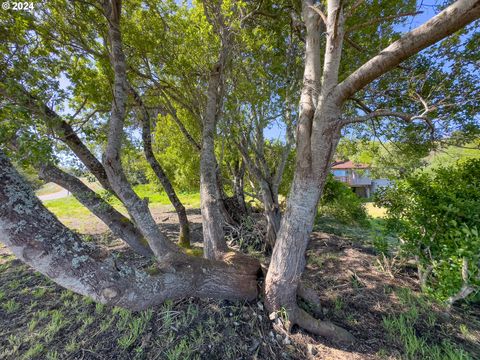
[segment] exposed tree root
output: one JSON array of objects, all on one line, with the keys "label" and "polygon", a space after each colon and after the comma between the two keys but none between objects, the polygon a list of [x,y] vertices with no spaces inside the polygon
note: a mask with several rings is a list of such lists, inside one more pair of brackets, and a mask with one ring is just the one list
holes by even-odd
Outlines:
[{"label": "exposed tree root", "polygon": [[346,330],[328,321],[323,321],[315,319],[305,311],[297,306],[292,310],[288,310],[288,319],[290,323],[290,326],[296,325],[314,334],[316,334],[332,340],[343,345],[350,345],[355,343],[355,337]]},{"label": "exposed tree root", "polygon": [[247,275],[253,275],[258,276],[261,270],[261,266],[260,262],[256,259],[252,257],[236,251],[232,251],[227,252],[221,254],[216,257],[218,261],[223,262],[228,265],[234,266],[238,271]]}]

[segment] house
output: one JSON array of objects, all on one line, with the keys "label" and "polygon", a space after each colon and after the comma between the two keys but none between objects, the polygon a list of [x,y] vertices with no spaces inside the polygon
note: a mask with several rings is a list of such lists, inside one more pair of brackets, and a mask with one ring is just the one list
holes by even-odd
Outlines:
[{"label": "house", "polygon": [[371,177],[370,166],[366,164],[356,163],[349,160],[336,162],[332,166],[331,171],[335,179],[344,183],[350,187],[360,197],[368,198],[381,188],[390,186],[391,182],[387,179],[372,179]]}]

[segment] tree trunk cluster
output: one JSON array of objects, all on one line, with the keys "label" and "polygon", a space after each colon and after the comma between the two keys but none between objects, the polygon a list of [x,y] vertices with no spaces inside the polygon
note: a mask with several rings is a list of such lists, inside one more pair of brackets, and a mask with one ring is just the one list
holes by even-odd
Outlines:
[{"label": "tree trunk cluster", "polygon": [[[203,115],[200,168],[201,174],[200,194],[204,242],[204,258],[187,256],[178,245],[173,243],[160,231],[149,210],[147,201],[139,197],[128,182],[121,161],[128,93],[127,64],[123,48],[120,22],[121,1],[109,0],[102,4],[108,23],[108,36],[111,65],[114,73],[113,96],[108,127],[108,141],[102,164],[91,153],[68,124],[48,108],[42,108],[34,98],[25,95],[24,105],[32,111],[44,113],[50,124],[106,189],[115,194],[127,208],[131,220],[124,217],[79,181],[52,165],[41,166],[42,176],[67,188],[137,252],[149,256],[153,254],[158,264],[159,275],[150,275],[121,262],[96,246],[86,243],[60,223],[39,201],[21,178],[4,153],[0,151],[0,241],[8,246],[16,256],[62,286],[100,302],[138,310],[160,303],[166,299],[193,296],[246,300],[257,298],[259,265],[258,261],[230,250],[225,241],[223,226],[225,218],[215,153],[216,124],[221,115],[225,70],[229,56],[231,36],[218,7],[206,16],[215,21],[222,40],[218,61],[209,74],[206,109]],[[339,83],[339,73],[346,19],[342,0],[327,0],[326,12],[312,0],[302,0],[302,15],[305,26],[305,64],[296,135],[296,155],[294,179],[289,193],[285,212],[281,218],[278,203],[278,178],[266,171],[258,174],[269,228],[268,240],[273,250],[265,282],[265,304],[273,319],[279,312],[286,312],[289,326],[296,324],[314,333],[345,343],[351,343],[354,339],[348,332],[327,321],[319,321],[297,306],[297,295],[308,296],[300,280],[305,267],[305,253],[313,226],[317,207],[343,127],[349,120],[342,117],[343,106],[354,94],[410,56],[460,29],[480,16],[480,1],[466,0],[456,1],[423,25],[404,35]],[[142,110],[144,153],[178,212],[184,236],[188,236],[188,222],[185,211],[153,153],[149,115],[137,93],[136,99]],[[242,156],[252,174],[266,165],[251,158],[247,149],[243,149]],[[326,39],[324,55],[320,52],[323,35]]]}]

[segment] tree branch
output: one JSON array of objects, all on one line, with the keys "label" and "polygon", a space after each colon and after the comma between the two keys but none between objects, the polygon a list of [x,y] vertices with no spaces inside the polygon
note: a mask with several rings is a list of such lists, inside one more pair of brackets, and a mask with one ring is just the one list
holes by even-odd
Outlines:
[{"label": "tree branch", "polygon": [[406,34],[386,48],[373,58],[360,67],[337,86],[336,93],[340,102],[344,101],[373,81],[399,64],[404,60],[442,39],[463,28],[464,26],[480,17],[480,0],[458,0],[427,22]]}]

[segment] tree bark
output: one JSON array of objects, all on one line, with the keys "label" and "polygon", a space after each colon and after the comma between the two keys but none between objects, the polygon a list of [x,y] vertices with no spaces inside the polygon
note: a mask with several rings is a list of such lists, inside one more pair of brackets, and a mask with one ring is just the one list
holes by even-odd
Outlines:
[{"label": "tree bark", "polygon": [[280,227],[281,217],[282,217],[279,206],[278,199],[278,195],[272,187],[272,185],[265,180],[263,178],[260,182],[262,198],[264,206],[264,215],[266,219],[267,223],[266,234],[266,241],[269,247],[272,249],[274,248],[278,232]]},{"label": "tree bark", "polygon": [[152,146],[151,125],[150,115],[138,93],[131,87],[135,101],[140,105],[142,114],[142,137],[144,154],[149,164],[165,191],[171,203],[174,207],[178,217],[180,230],[179,233],[179,245],[188,248],[190,247],[190,230],[185,208],[178,197],[171,183],[158,160],[155,157]]},{"label": "tree bark", "polygon": [[146,256],[152,256],[153,254],[142,235],[128,218],[124,216],[76,177],[69,174],[63,171],[57,167],[51,164],[46,164],[39,167],[39,174],[41,178],[47,181],[56,183],[71,192],[75,198],[106,224],[110,229],[114,235],[122,239],[137,253]]},{"label": "tree bark", "polygon": [[[318,202],[323,189],[328,171],[310,172],[296,172],[287,202],[287,207],[282,219],[271,260],[265,283],[265,298],[267,309],[271,312],[276,312],[283,308],[288,312],[289,321],[317,334],[328,337],[342,343],[353,343],[353,337],[346,331],[331,323],[319,321],[312,318],[306,313],[298,308],[297,301],[297,290],[305,265],[305,253],[313,226]],[[331,131],[339,131],[339,129],[325,129],[325,134],[322,138],[324,146],[321,153],[324,164],[324,169],[328,169],[339,136]]]},{"label": "tree bark", "polygon": [[108,22],[108,34],[111,47],[111,59],[114,72],[114,91],[109,124],[108,141],[104,157],[104,166],[111,186],[123,203],[137,226],[144,236],[157,259],[163,263],[168,263],[167,259],[173,256],[181,257],[179,249],[166,238],[159,230],[149,210],[147,201],[139,198],[128,182],[121,163],[121,146],[123,138],[123,131],[126,109],[127,91],[126,62],[122,47],[120,27],[121,4],[119,0],[104,1],[104,9]]},{"label": "tree bark", "polygon": [[167,271],[163,267],[158,275],[150,275],[141,270],[134,268],[103,251],[91,243],[86,243],[62,224],[45,208],[8,160],[4,153],[0,151],[0,241],[8,247],[16,257],[51,279],[58,284],[79,294],[87,296],[98,302],[123,307],[137,311],[161,303],[167,299],[174,299],[192,296],[236,300],[251,300],[257,297],[257,270],[250,267],[232,266],[219,262],[192,257],[189,261],[176,265],[173,271]]},{"label": "tree bark", "polygon": [[221,80],[223,64],[220,62],[213,67],[210,77],[207,95],[207,106],[203,124],[201,154],[200,165],[200,192],[203,232],[204,244],[204,256],[208,259],[219,259],[228,251],[223,226],[226,220],[221,210],[223,204],[217,180],[217,164],[215,153],[214,141],[217,118],[217,112],[219,89]]},{"label": "tree bark", "polygon": [[327,42],[321,90],[319,85],[320,67],[319,51],[320,41],[319,34],[320,18],[313,8],[313,0],[304,0],[302,15],[307,28],[305,69],[304,74],[304,85],[301,97],[299,120],[297,131],[297,149],[296,168],[292,185],[287,202],[287,208],[282,219],[265,282],[265,299],[267,308],[271,313],[286,309],[290,325],[296,324],[310,331],[343,343],[353,343],[354,337],[343,329],[329,322],[316,320],[298,307],[297,300],[297,291],[305,265],[305,253],[313,226],[318,202],[323,190],[332,157],[340,137],[340,126],[336,119],[340,116],[340,108],[331,95],[331,90],[336,84],[341,51],[343,17],[340,0],[328,0]]},{"label": "tree bark", "polygon": [[245,163],[242,159],[234,162],[232,174],[233,172],[233,182],[234,196],[242,214],[246,215],[248,213],[247,206],[245,200],[244,185],[245,167]]}]

